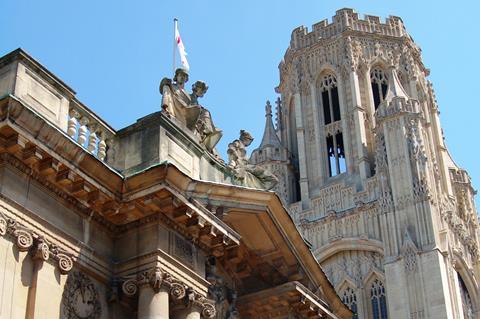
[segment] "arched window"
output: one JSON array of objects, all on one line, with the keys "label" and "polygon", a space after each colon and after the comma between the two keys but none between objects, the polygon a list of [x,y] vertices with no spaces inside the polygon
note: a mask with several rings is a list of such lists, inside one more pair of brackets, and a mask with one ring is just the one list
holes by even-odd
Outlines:
[{"label": "arched window", "polygon": [[340,110],[338,90],[337,85],[337,81],[334,75],[330,74],[323,76],[319,84],[319,92],[321,96],[321,103],[323,108],[324,120],[325,125],[329,124],[333,122],[341,120],[341,115]]},{"label": "arched window", "polygon": [[336,136],[328,135],[326,139],[327,147],[328,164],[329,170],[329,175],[330,177],[346,172],[345,150],[343,140],[343,134],[337,130]]},{"label": "arched window", "polygon": [[457,273],[459,283],[460,287],[460,292],[462,301],[462,305],[464,316],[465,319],[472,319],[474,318],[474,314],[472,302],[469,293],[463,280],[459,274]]},{"label": "arched window", "polygon": [[289,156],[294,168],[295,179],[292,180],[292,188],[294,192],[293,197],[293,202],[299,201],[301,198],[300,194],[299,173],[298,149],[297,130],[295,107],[293,98],[290,102],[288,109],[288,132],[287,130],[288,137],[289,149],[290,151]]},{"label": "arched window", "polygon": [[387,313],[386,296],[384,285],[382,282],[377,279],[374,280],[371,286],[371,292],[370,297],[372,308],[372,319],[388,319]]},{"label": "arched window", "polygon": [[356,296],[355,292],[349,286],[343,293],[342,297],[341,298],[343,303],[351,310],[353,314],[352,319],[358,319],[357,299]]},{"label": "arched window", "polygon": [[377,109],[379,105],[385,98],[387,92],[388,86],[388,79],[385,74],[383,70],[379,68],[374,68],[371,72],[370,74],[371,84],[375,110]]},{"label": "arched window", "polygon": [[289,149],[291,152],[294,158],[294,162],[298,164],[298,150],[297,131],[296,118],[294,101],[292,99],[289,106],[288,111],[288,125],[289,145]]}]

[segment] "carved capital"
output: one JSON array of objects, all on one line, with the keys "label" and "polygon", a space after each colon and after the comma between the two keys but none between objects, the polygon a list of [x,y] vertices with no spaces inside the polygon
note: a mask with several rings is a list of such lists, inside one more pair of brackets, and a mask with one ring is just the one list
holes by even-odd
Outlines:
[{"label": "carved capital", "polygon": [[186,289],[185,285],[179,282],[172,282],[170,286],[170,296],[175,300],[181,300],[186,297]]},{"label": "carved capital", "polygon": [[8,221],[6,217],[3,216],[3,214],[0,214],[0,236],[5,236],[7,232],[8,225]]},{"label": "carved capital", "polygon": [[209,319],[214,318],[216,315],[216,309],[213,303],[207,302],[202,304],[202,316]]},{"label": "carved capital", "polygon": [[136,295],[138,291],[138,289],[137,280],[133,279],[128,279],[124,281],[122,285],[122,292],[126,295],[130,297],[132,297]]},{"label": "carved capital", "polygon": [[48,260],[50,255],[50,251],[48,243],[42,238],[38,238],[37,241],[32,257],[36,260],[46,261]]},{"label": "carved capital", "polygon": [[162,286],[162,284],[166,283],[164,280],[166,274],[163,272],[159,266],[157,266],[149,273],[148,277],[148,281],[151,286],[154,290],[154,291],[158,292]]},{"label": "carved capital", "polygon": [[61,273],[64,274],[68,273],[73,267],[73,260],[66,252],[57,246],[48,242],[43,235],[39,234],[19,223],[14,219],[6,216],[0,212],[0,236],[8,235],[9,237],[14,239],[16,245],[20,251],[29,251],[32,255],[33,259],[47,261],[51,256],[58,261],[58,265]]},{"label": "carved capital", "polygon": [[31,246],[32,248],[33,242],[33,237],[30,231],[28,231],[24,229],[18,229],[13,232],[13,234],[16,238],[16,244],[19,250],[22,251],[28,251]]},{"label": "carved capital", "polygon": [[72,259],[68,255],[61,253],[56,256],[58,260],[58,265],[59,269],[62,274],[66,274],[71,271],[73,267],[73,263]]}]

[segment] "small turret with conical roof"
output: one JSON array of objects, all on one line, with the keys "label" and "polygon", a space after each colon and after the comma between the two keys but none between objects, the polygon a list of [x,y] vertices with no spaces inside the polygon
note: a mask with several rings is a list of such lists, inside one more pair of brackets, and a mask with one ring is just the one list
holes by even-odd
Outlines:
[{"label": "small turret with conical roof", "polygon": [[[290,164],[287,148],[283,145],[278,136],[277,131],[274,126],[272,117],[272,107],[270,101],[267,100],[265,105],[266,119],[264,132],[260,146],[252,152],[250,159],[251,164],[259,165],[271,171],[279,180],[277,184],[273,189],[286,203],[290,202],[293,196],[288,189],[293,189],[290,184],[294,182],[294,178],[293,169]],[[280,107],[281,99],[276,99],[277,106]]]}]

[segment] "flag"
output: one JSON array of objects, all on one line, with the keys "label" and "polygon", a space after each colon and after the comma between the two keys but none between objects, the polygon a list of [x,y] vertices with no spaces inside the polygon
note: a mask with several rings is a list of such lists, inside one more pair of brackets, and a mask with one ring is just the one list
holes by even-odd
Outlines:
[{"label": "flag", "polygon": [[177,23],[175,23],[175,41],[179,52],[182,65],[188,72],[189,68],[189,65],[186,57],[187,55],[184,45],[179,32]]}]

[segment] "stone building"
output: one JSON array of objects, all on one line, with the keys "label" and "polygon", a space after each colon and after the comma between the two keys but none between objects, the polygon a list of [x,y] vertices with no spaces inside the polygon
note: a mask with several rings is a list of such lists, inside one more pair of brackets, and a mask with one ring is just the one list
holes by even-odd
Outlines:
[{"label": "stone building", "polygon": [[[337,295],[279,198],[274,192],[240,186],[243,177],[256,182],[269,176],[267,171],[246,162],[245,148],[249,143],[246,132],[230,145],[230,156],[235,165],[226,165],[212,150],[222,132],[213,126],[209,111],[193,104],[206,88],[200,81],[190,97],[186,94],[179,100],[181,82],[186,80],[184,75],[162,81],[162,95],[176,103],[177,112],[202,115],[201,140],[194,128],[185,126],[185,119],[171,116],[169,105],[163,110],[140,119],[126,128],[116,131],[75,97],[75,92],[53,74],[19,48],[0,59],[0,318],[72,318],[76,319],[125,318],[158,319],[239,318],[351,318],[352,314]],[[182,103],[190,99],[191,105]]]},{"label": "stone building", "polygon": [[[320,21],[309,30],[302,26],[292,32],[290,44],[279,66],[280,83],[277,89],[282,102],[277,105],[277,124],[275,129],[268,110],[266,134],[252,161],[267,166],[278,165],[280,184],[286,187],[279,192],[301,232],[313,246],[313,252],[338,294],[354,313],[354,318],[480,318],[478,220],[473,198],[474,194],[467,172],[456,165],[445,145],[439,120],[439,112],[432,85],[427,78],[429,72],[422,62],[419,48],[407,32],[400,18],[391,16],[384,22],[378,17],[366,15],[363,20],[352,9],[343,9],[336,12],[332,22]],[[272,156],[272,150],[278,150],[278,156]]]}]

